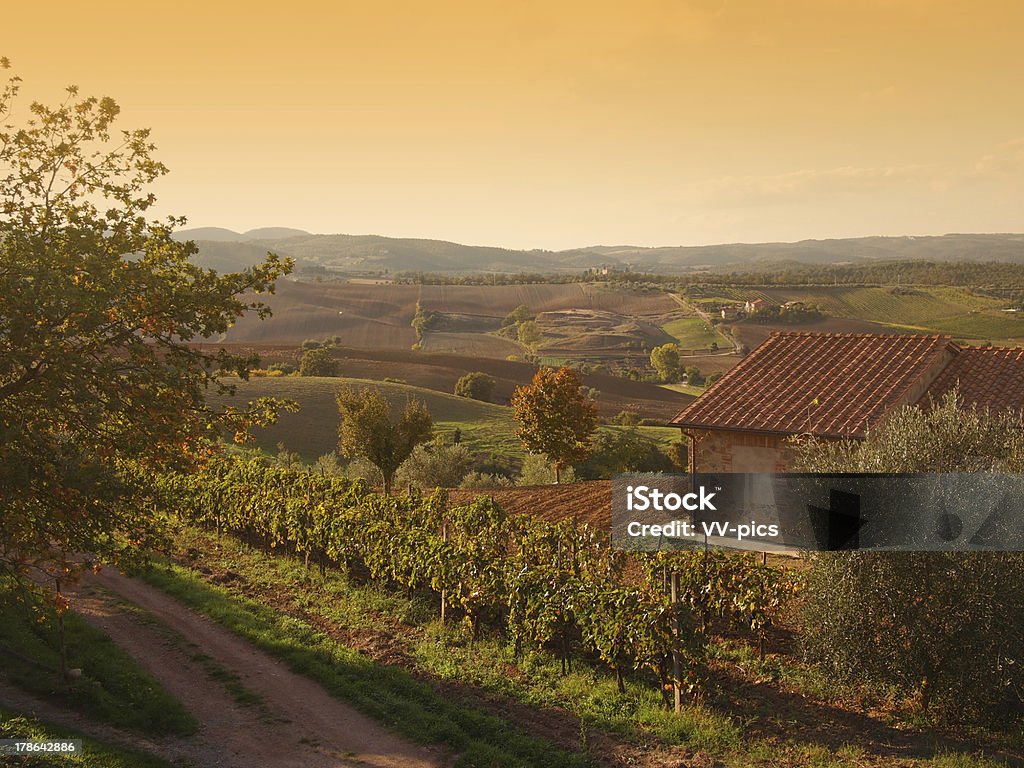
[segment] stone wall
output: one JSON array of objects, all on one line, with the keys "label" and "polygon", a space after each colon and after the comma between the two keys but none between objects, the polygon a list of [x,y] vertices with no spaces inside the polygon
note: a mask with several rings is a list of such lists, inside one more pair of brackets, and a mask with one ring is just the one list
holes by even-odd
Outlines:
[{"label": "stone wall", "polygon": [[684,439],[690,438],[690,471],[699,472],[782,472],[791,470],[792,449],[786,442],[788,436],[718,430],[686,430],[683,434]]}]

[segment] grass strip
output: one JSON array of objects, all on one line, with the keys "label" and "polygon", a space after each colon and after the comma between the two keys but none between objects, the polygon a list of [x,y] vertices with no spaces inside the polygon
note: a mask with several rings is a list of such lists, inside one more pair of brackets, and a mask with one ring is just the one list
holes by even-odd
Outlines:
[{"label": "grass strip", "polygon": [[64,614],[66,649],[69,669],[82,669],[81,677],[66,682],[59,679],[59,645],[56,618],[41,606],[32,606],[30,595],[10,589],[0,589],[0,646],[24,659],[32,659],[35,663],[4,663],[2,667],[6,678],[17,687],[117,727],[149,735],[189,735],[196,731],[197,723],[180,702],[164,690],[160,684],[106,634],[72,612]]},{"label": "grass strip", "polygon": [[83,736],[67,729],[46,724],[35,718],[26,716],[4,709],[0,709],[0,739],[61,740],[82,739],[83,751],[77,755],[37,754],[6,758],[0,757],[0,764],[16,766],[20,768],[42,768],[76,766],[86,766],[90,768],[171,768],[171,764],[155,756],[142,752],[112,746]]}]

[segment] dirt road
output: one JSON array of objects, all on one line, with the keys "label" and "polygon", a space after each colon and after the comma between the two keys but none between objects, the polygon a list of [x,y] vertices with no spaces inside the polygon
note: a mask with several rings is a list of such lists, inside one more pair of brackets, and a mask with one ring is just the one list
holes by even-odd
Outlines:
[{"label": "dirt road", "polygon": [[[183,759],[203,768],[334,768],[338,766],[374,766],[380,768],[423,768],[445,766],[449,761],[441,751],[410,744],[326,692],[318,684],[296,673],[231,633],[149,585],[106,568],[99,576],[88,576],[73,595],[73,608],[109,635],[177,697],[201,725],[197,734],[187,739],[147,739],[137,745],[174,760]],[[249,695],[243,703],[236,694],[241,688]],[[0,687],[0,700],[14,695]],[[233,680],[233,692],[224,682],[225,676]]]}]

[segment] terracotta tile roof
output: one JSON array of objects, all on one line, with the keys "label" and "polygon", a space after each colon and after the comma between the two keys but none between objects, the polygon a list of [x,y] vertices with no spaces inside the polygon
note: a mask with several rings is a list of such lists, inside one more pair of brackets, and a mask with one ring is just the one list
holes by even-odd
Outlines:
[{"label": "terracotta tile roof", "polygon": [[892,409],[917,400],[958,349],[948,336],[924,335],[775,332],[713,386],[672,420],[672,426],[753,431],[789,434],[810,433],[831,437],[863,436],[866,428]]},{"label": "terracotta tile roof", "polygon": [[1024,348],[974,347],[960,348],[956,356],[944,369],[929,389],[929,394],[937,400],[959,383],[959,395],[963,402],[975,404],[982,408],[987,407],[993,410],[1024,409]]}]

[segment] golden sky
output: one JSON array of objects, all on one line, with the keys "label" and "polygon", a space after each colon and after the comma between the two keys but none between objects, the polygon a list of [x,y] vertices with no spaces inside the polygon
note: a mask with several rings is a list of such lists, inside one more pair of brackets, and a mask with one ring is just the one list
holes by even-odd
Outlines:
[{"label": "golden sky", "polygon": [[514,247],[560,248],[596,244],[668,245],[856,236],[1024,230],[1024,4],[1019,0],[543,0],[392,0],[268,3],[213,0],[57,2],[6,6],[0,55],[11,57],[27,98],[53,102],[71,82],[88,94],[111,95],[121,104],[123,127],[149,127],[171,174],[157,186],[163,212],[188,215],[191,226],[293,226],[313,231],[417,236]]}]

